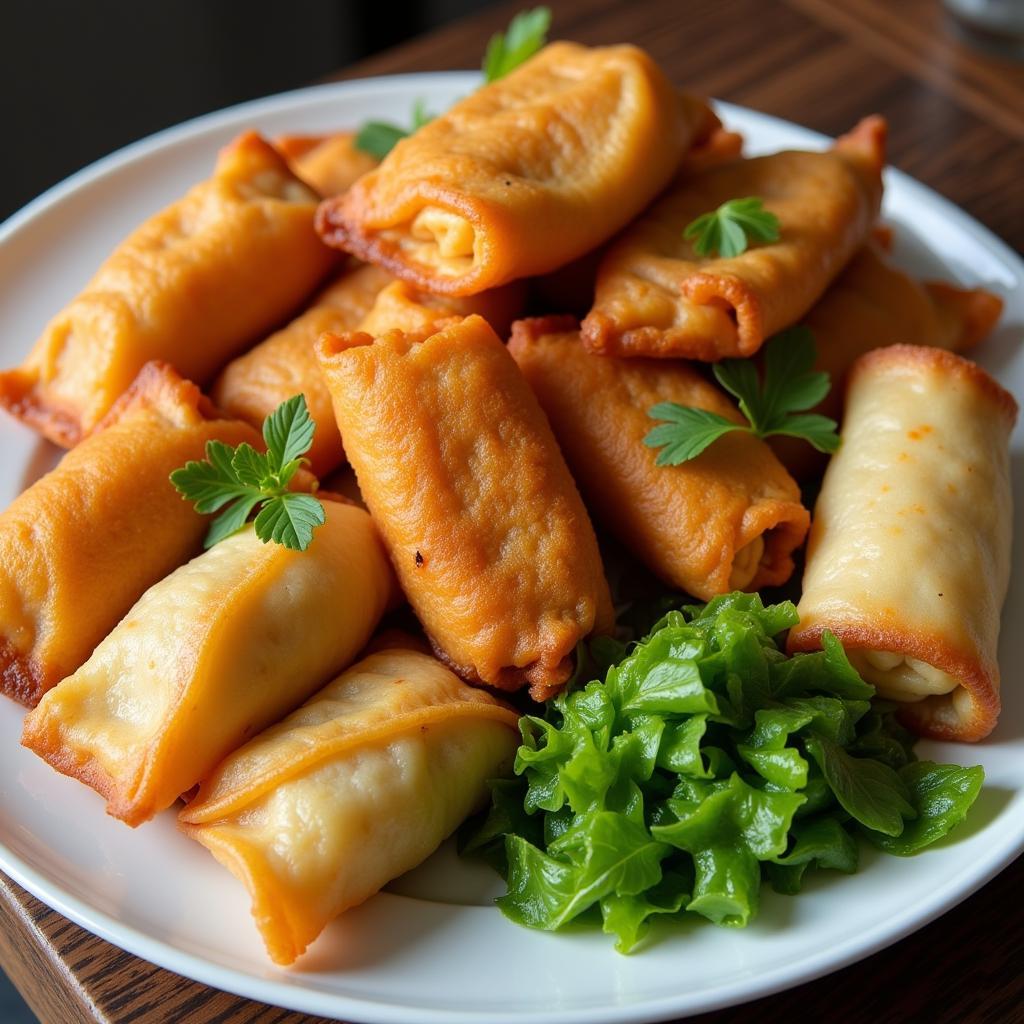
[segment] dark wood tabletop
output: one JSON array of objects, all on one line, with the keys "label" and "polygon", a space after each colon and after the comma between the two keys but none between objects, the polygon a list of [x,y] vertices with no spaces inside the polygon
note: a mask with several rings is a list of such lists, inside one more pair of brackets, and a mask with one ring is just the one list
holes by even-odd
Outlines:
[{"label": "dark wood tabletop", "polygon": [[[680,0],[548,0],[554,11],[553,36],[596,44],[630,41],[649,49],[676,82],[695,91],[752,107],[835,136],[868,112],[884,113],[891,125],[890,161],[958,204],[1020,251],[1024,242],[1024,66],[967,45],[937,0]],[[939,1024],[1010,1024],[1024,1020],[1024,981],[1019,952],[1024,946],[1024,860],[1019,860],[981,890],[927,928],[860,963],[785,993],[694,1019],[701,1024],[764,1024],[827,1019],[834,1024],[925,1022]],[[0,962],[44,1024],[171,1024],[175,1022],[270,1024],[314,1024],[318,1019],[234,997],[164,971],[84,932],[0,874]],[[337,73],[336,78],[477,66],[488,37],[525,3],[520,0],[463,20]]]}]

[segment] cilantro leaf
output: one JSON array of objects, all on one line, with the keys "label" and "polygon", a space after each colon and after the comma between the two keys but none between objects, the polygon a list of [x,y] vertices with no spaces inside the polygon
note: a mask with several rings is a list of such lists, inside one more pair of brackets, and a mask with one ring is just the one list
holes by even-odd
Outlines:
[{"label": "cilantro leaf", "polygon": [[313,529],[325,523],[325,513],[322,504],[311,495],[287,492],[264,501],[255,521],[256,535],[265,542],[272,540],[294,550],[303,551],[311,544]]},{"label": "cilantro leaf", "polygon": [[779,222],[776,215],[764,209],[763,200],[757,196],[727,200],[715,210],[698,217],[685,227],[683,234],[685,239],[693,241],[694,249],[699,256],[706,257],[716,251],[721,258],[734,258],[747,250],[751,239],[764,242],[774,242],[779,240]]},{"label": "cilantro leaf", "polygon": [[354,143],[355,147],[380,160],[386,156],[397,143],[434,119],[434,115],[427,111],[423,99],[419,98],[414,102],[411,114],[411,128],[405,128],[392,122],[376,121],[365,122],[358,131]]},{"label": "cilantro leaf", "polygon": [[728,359],[713,365],[713,372],[718,383],[736,399],[748,425],[736,424],[717,414],[668,402],[660,403],[650,408],[647,413],[653,419],[667,421],[652,429],[643,439],[646,446],[661,449],[656,459],[657,465],[678,465],[696,457],[720,437],[733,430],[747,431],[761,438],[777,435],[785,435],[804,439],[819,451],[833,454],[840,444],[836,421],[819,414],[799,412],[819,403],[829,391],[830,379],[827,373],[814,370],[815,347],[812,333],[806,327],[795,327],[777,334],[765,346],[764,375],[761,379],[754,363],[747,359]]},{"label": "cilantro leaf", "polygon": [[506,31],[495,33],[488,42],[482,66],[485,82],[490,83],[502,78],[530,58],[545,45],[551,22],[551,12],[549,8],[541,6],[533,9],[520,12],[512,19]]},{"label": "cilantro leaf", "polygon": [[[518,13],[510,23],[506,31],[495,33],[488,42],[482,66],[485,83],[490,83],[503,77],[530,58],[545,45],[551,20],[550,8],[542,6]],[[356,135],[354,144],[356,148],[380,160],[387,156],[396,144],[430,122],[436,116],[428,112],[422,99],[417,99],[412,107],[410,128],[388,121],[367,121],[361,125]]]},{"label": "cilantro leaf", "polygon": [[305,461],[302,457],[312,444],[315,425],[309,415],[304,396],[296,395],[280,405],[265,421],[263,433],[269,451],[261,453],[245,442],[233,448],[218,440],[207,441],[205,461],[191,461],[170,474],[170,481],[186,500],[193,502],[199,514],[208,514],[229,506],[211,525],[203,544],[207,549],[242,528],[255,508],[260,507],[255,523],[256,536],[265,543],[271,540],[302,552],[310,545],[313,530],[326,521],[323,506],[314,496],[287,491],[288,484]]},{"label": "cilantro leaf", "polygon": [[644,444],[650,448],[662,447],[656,459],[657,465],[676,465],[694,458],[720,437],[729,432],[746,428],[715,413],[700,409],[683,407],[673,403],[660,403],[650,409],[648,414],[653,418],[669,421],[652,429],[644,438]]}]

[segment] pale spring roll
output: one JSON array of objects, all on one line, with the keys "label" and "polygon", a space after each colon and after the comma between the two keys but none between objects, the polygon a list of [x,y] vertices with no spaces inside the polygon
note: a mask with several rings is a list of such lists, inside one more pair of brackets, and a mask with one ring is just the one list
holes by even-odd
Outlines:
[{"label": "pale spring roll", "polygon": [[1015,400],[978,366],[950,352],[900,344],[866,354],[851,369],[841,447],[829,466],[813,517],[798,623],[789,636],[790,651],[818,649],[825,628],[838,636],[854,665],[882,696],[905,703],[903,718],[914,731],[942,739],[979,740],[994,728],[1000,707],[997,653],[1000,611],[1008,587],[1012,516],[1007,439],[1018,414]]},{"label": "pale spring roll", "polygon": [[518,742],[518,714],[483,691],[467,686],[430,655],[407,649],[384,649],[354,665],[279,724],[262,733],[223,762],[179,815],[181,830],[205,846],[244,883],[252,898],[252,913],[272,960],[290,965],[335,916],[375,894],[387,882],[422,862],[470,813],[487,801],[486,781],[508,770]]}]

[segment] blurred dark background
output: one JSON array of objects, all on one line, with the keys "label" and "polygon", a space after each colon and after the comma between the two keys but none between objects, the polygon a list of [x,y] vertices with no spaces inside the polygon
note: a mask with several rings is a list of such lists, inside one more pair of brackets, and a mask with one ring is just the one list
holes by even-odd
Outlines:
[{"label": "blurred dark background", "polygon": [[185,119],[238,102],[310,84],[324,75],[459,16],[490,5],[489,0],[131,0],[0,0],[0,124],[3,134],[0,168],[0,221],[70,173],[125,144]]}]

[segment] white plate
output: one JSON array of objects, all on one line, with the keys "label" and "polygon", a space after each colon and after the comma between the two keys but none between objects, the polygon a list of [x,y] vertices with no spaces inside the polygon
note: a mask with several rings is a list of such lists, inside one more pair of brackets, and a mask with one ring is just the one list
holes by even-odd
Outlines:
[{"label": "white plate", "polygon": [[[17,744],[22,710],[0,700],[0,867],[47,904],[96,934],[167,969],[234,993],[314,1014],[375,1022],[632,1021],[672,1018],[747,1000],[808,980],[876,951],[936,917],[983,884],[1024,848],[1024,695],[1013,684],[1024,669],[1023,631],[1006,629],[1000,656],[1008,687],[1002,721],[990,741],[975,747],[923,744],[927,756],[986,766],[987,782],[966,828],[940,847],[907,861],[866,852],[857,876],[820,875],[798,899],[767,895],[758,921],[743,932],[702,925],[656,929],[656,942],[635,956],[619,956],[601,933],[542,934],[511,925],[487,902],[501,887],[485,868],[461,864],[448,847],[420,869],[331,926],[295,970],[276,969],[266,959],[241,886],[201,848],[176,833],[171,812],[135,831],[104,815],[101,799],[90,790],[57,774]],[[217,149],[241,129],[254,126],[270,134],[330,130],[374,117],[405,119],[416,96],[438,111],[474,87],[475,76],[462,73],[406,76],[313,88],[240,106],[159,134],[99,162],[38,199],[0,229],[0,366],[18,363],[51,315],[83,285],[101,259],[130,229],[208,174]],[[886,215],[897,228],[897,259],[910,270],[994,289],[1008,299],[1002,326],[979,355],[1018,396],[1024,395],[1024,359],[1019,348],[1024,311],[1024,264],[1010,249],[952,205],[898,172],[888,173]],[[0,503],[6,504],[53,456],[30,432],[4,417],[0,423]],[[826,145],[823,137],[782,121],[722,104],[723,119],[746,135],[750,152]],[[1018,543],[1005,623],[1023,621],[1024,545]],[[1019,427],[1013,442],[1017,495],[1024,470],[1024,438]]]}]

